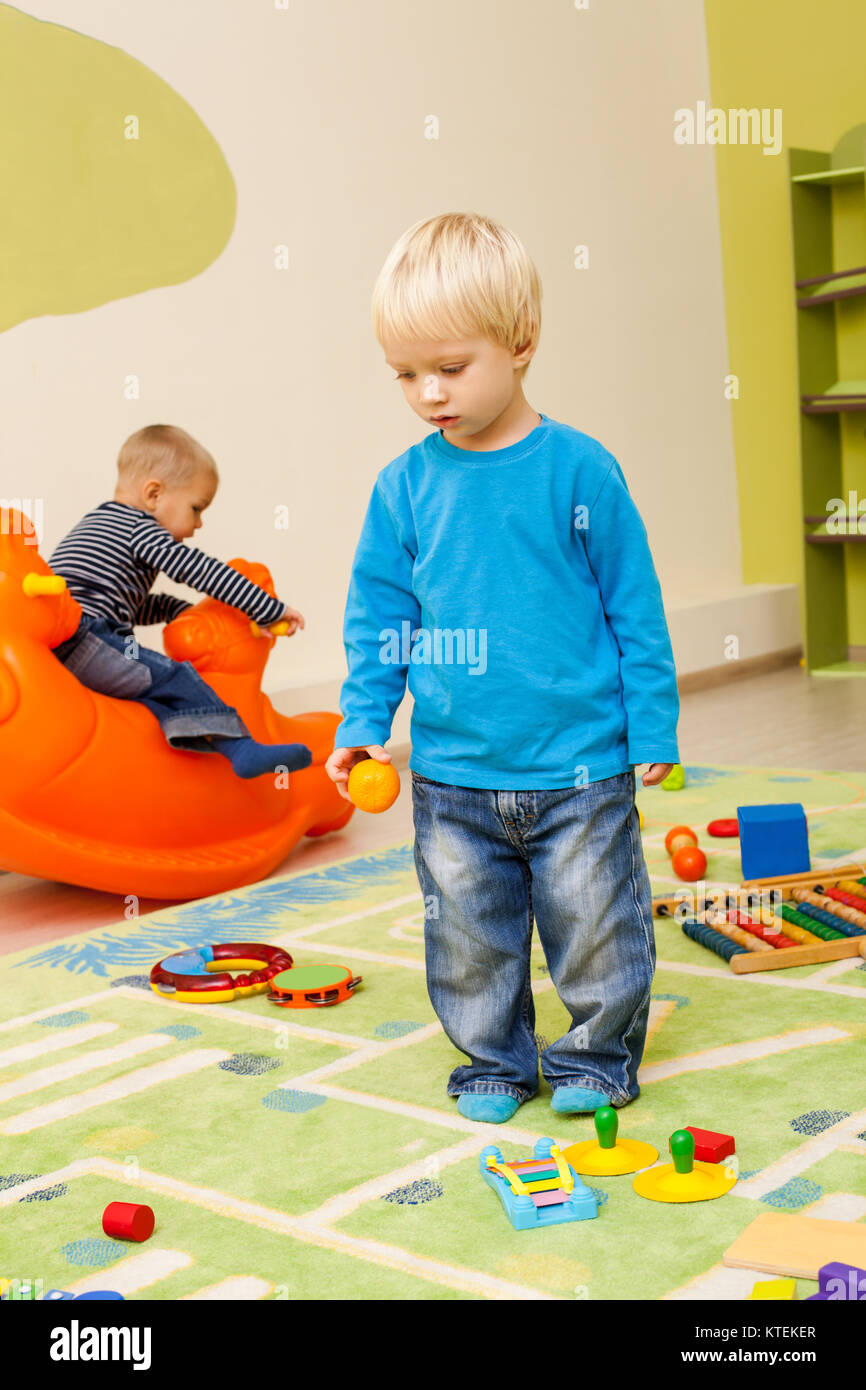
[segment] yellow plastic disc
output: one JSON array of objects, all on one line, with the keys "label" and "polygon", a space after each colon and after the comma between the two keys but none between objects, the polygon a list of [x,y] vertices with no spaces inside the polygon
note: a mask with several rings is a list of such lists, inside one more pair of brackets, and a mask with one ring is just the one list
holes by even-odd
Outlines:
[{"label": "yellow plastic disc", "polygon": [[708,1200],[722,1196],[735,1186],[736,1175],[726,1176],[731,1171],[724,1166],[694,1161],[692,1172],[678,1173],[673,1163],[661,1165],[637,1174],[633,1183],[635,1192],[644,1197],[656,1201],[672,1203],[681,1203]]},{"label": "yellow plastic disc", "polygon": [[655,1163],[659,1156],[657,1149],[644,1141],[618,1138],[614,1148],[604,1148],[595,1140],[584,1141],[570,1146],[563,1151],[564,1160],[580,1175],[613,1176],[636,1172]]},{"label": "yellow plastic disc", "polygon": [[358,808],[371,813],[382,813],[393,804],[400,792],[400,779],[396,770],[391,763],[382,763],[370,756],[355,764],[350,771],[347,788],[350,799]]}]

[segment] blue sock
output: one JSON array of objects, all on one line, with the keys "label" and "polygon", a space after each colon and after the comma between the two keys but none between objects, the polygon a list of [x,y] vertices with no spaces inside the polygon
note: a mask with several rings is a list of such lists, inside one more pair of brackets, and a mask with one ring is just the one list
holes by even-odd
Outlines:
[{"label": "blue sock", "polygon": [[519,1107],[520,1102],[511,1096],[500,1094],[468,1093],[458,1095],[457,1109],[461,1115],[474,1121],[492,1123],[504,1123],[512,1117]]},{"label": "blue sock", "polygon": [[582,1113],[593,1112],[599,1108],[608,1106],[612,1103],[605,1095],[590,1088],[575,1086],[560,1086],[554,1092],[550,1107],[557,1113]]},{"label": "blue sock", "polygon": [[249,779],[268,773],[273,774],[277,767],[285,767],[291,772],[309,766],[312,761],[312,752],[306,745],[299,743],[284,745],[270,745],[258,743],[248,735],[237,738],[212,735],[210,742],[213,748],[231,762],[233,770],[238,777]]}]

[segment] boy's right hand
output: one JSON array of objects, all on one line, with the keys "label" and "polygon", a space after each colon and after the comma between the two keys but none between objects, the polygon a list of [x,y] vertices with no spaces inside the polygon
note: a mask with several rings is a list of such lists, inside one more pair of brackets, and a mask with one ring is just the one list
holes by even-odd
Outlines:
[{"label": "boy's right hand", "polygon": [[286,635],[294,635],[295,631],[300,627],[302,630],[305,626],[305,620],[302,614],[288,605],[285,605],[283,613],[278,623],[288,622],[288,629]]},{"label": "boy's right hand", "polygon": [[382,747],[375,744],[364,747],[347,748],[341,747],[336,748],[325,763],[325,769],[330,779],[336,784],[339,793],[346,801],[351,801],[347,789],[348,777],[353,766],[367,757],[371,757],[382,763],[391,763],[391,755]]}]

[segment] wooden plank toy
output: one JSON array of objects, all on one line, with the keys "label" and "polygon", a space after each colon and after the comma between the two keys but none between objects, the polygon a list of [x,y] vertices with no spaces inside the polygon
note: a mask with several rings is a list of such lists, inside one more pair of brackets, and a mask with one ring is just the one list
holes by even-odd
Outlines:
[{"label": "wooden plank toy", "polygon": [[758,1216],[735,1240],[723,1255],[723,1265],[730,1267],[752,1269],[776,1275],[817,1280],[822,1266],[832,1262],[844,1261],[860,1268],[866,1266],[866,1225],[856,1222],[835,1221],[786,1213],[766,1212]]}]

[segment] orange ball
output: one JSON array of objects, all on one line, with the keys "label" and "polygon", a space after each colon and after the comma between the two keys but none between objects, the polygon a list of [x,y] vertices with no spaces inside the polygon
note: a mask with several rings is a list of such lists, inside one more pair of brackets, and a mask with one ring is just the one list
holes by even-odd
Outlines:
[{"label": "orange ball", "polygon": [[684,825],[676,825],[669,830],[665,838],[665,847],[668,853],[672,854],[679,848],[689,844],[698,845],[698,837],[694,830]]},{"label": "orange ball", "polygon": [[400,779],[396,770],[391,763],[382,763],[371,757],[360,761],[353,766],[349,774],[347,790],[350,798],[356,807],[370,813],[382,813],[393,804],[400,792]]},{"label": "orange ball", "polygon": [[682,879],[689,882],[693,882],[702,878],[706,872],[707,864],[706,854],[696,845],[689,845],[676,850],[672,858],[672,866],[675,873]]}]

